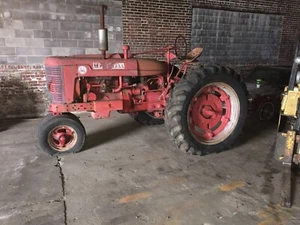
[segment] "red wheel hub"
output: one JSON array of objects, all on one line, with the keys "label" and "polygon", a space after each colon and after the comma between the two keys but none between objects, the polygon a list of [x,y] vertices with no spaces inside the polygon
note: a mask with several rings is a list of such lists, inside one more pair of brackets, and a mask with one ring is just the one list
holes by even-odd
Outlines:
[{"label": "red wheel hub", "polygon": [[61,126],[54,128],[49,134],[48,139],[49,143],[51,146],[59,151],[64,151],[68,150],[74,146],[76,142],[77,138],[77,137],[76,133],[73,128],[66,126]]},{"label": "red wheel hub", "polygon": [[200,141],[210,141],[224,130],[230,120],[231,110],[231,106],[230,97],[225,91],[218,87],[214,86],[206,86],[199,91],[192,100],[189,109],[189,128],[195,137]]}]

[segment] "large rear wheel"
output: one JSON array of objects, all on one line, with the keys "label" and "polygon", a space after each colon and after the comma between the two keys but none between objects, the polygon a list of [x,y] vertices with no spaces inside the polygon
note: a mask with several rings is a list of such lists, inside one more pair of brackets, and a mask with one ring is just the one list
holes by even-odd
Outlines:
[{"label": "large rear wheel", "polygon": [[235,73],[232,69],[224,67],[212,66],[199,69],[189,74],[176,85],[172,91],[165,113],[166,119],[166,126],[169,133],[174,142],[181,150],[192,153],[207,154],[214,152],[218,152],[230,148],[236,139],[240,134],[244,125],[247,114],[247,92],[246,87],[241,80],[239,75]]}]

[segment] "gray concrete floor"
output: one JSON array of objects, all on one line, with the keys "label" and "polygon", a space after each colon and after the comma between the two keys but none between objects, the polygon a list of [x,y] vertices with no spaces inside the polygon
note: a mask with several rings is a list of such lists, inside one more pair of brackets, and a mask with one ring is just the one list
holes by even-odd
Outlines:
[{"label": "gray concrete floor", "polygon": [[148,127],[139,125],[126,115],[113,114],[110,119],[96,121],[83,115],[81,119],[88,133],[87,143],[83,152],[59,157],[50,157],[39,150],[36,138],[36,128],[40,119],[17,121],[1,121],[0,129],[0,224],[11,225],[54,225],[58,224],[77,225],[115,225],[122,224],[135,225],[140,224],[163,225],[252,225],[299,224],[300,214],[299,179],[295,178],[295,187],[294,206],[290,209],[285,209],[279,206],[281,181],[280,164],[273,160],[273,151],[276,133],[276,124],[269,126],[249,123],[235,147],[229,151],[202,157],[185,154],[176,149],[170,141],[163,125]]}]

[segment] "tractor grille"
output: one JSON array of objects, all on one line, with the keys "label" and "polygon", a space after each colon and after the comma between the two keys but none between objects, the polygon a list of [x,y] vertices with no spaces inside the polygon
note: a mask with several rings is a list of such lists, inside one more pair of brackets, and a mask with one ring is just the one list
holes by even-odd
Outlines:
[{"label": "tractor grille", "polygon": [[51,101],[54,103],[64,103],[65,101],[64,86],[63,71],[63,67],[61,66],[46,66],[45,68],[46,74],[46,78],[47,86],[51,95]]}]

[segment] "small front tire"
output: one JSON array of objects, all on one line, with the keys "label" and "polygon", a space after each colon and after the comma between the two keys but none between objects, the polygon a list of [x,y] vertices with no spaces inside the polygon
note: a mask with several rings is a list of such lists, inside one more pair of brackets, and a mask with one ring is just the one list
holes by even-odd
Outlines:
[{"label": "small front tire", "polygon": [[74,153],[79,152],[82,148],[85,142],[86,136],[85,130],[81,122],[74,118],[68,116],[62,115],[50,117],[49,118],[41,122],[38,132],[38,142],[40,146],[41,150],[51,155],[58,155],[70,153]]}]

